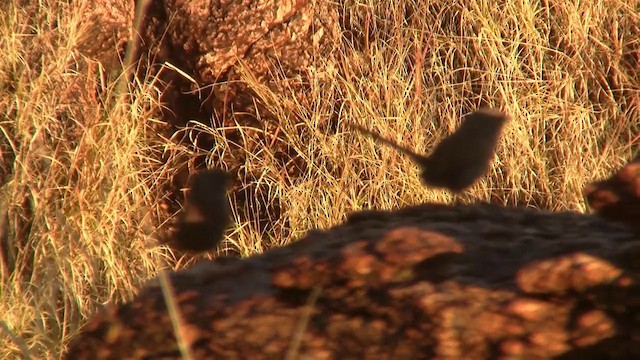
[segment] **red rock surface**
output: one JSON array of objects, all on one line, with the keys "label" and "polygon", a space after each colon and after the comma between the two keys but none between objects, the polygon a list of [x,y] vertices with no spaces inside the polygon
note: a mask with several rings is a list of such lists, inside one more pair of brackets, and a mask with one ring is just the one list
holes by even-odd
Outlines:
[{"label": "red rock surface", "polygon": [[638,155],[616,173],[606,180],[594,182],[585,187],[584,192],[587,201],[599,216],[609,220],[625,224],[640,233],[640,155]]},{"label": "red rock surface", "polygon": [[[480,205],[452,207],[428,204],[393,212],[369,212],[352,215],[346,224],[326,231],[315,231],[293,244],[244,260],[209,261],[170,276],[184,324],[182,331],[195,359],[222,358],[271,359],[294,354],[299,358],[328,359],[384,358],[403,359],[590,358],[640,359],[640,238],[627,229],[596,217],[572,213],[548,213],[527,209]],[[153,280],[130,303],[110,306],[94,317],[69,348],[68,359],[181,358],[160,287]]]}]

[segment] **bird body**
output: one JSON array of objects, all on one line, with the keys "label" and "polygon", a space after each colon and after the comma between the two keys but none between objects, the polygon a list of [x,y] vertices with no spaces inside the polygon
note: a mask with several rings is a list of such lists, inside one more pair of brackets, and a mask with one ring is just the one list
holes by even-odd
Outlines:
[{"label": "bird body", "polygon": [[456,131],[442,140],[428,156],[420,155],[357,125],[352,125],[355,129],[398,150],[411,158],[422,169],[421,178],[426,185],[438,188],[445,188],[457,193],[470,186],[485,173],[494,154],[503,125],[510,117],[504,113],[493,109],[481,109],[468,115]]},{"label": "bird body", "polygon": [[177,250],[189,252],[201,252],[213,249],[222,241],[224,233],[231,222],[230,215],[230,208],[226,192],[230,179],[229,174],[219,169],[200,171],[192,176],[186,196],[186,203],[178,219],[175,232],[171,241],[171,247]]}]

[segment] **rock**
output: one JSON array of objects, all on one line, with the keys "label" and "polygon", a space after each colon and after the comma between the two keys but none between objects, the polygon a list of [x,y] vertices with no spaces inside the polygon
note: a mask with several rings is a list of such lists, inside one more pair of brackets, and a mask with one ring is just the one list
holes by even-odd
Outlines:
[{"label": "rock", "polygon": [[[236,112],[248,111],[254,105],[252,92],[235,68],[240,64],[244,73],[250,73],[255,82],[275,87],[301,86],[315,54],[327,54],[340,33],[337,26],[337,15],[332,5],[304,0],[251,0],[238,2],[213,0],[148,0],[143,7],[139,29],[132,29],[135,8],[131,2],[94,0],[83,16],[94,24],[79,43],[78,48],[82,53],[99,61],[110,71],[120,67],[119,59],[124,59],[126,46],[133,40],[139,42],[134,55],[134,61],[139,61],[143,74],[149,63],[156,69],[168,62],[195,80],[196,85],[176,72],[164,70],[160,77],[169,87],[165,89],[164,103],[169,108],[165,115],[175,117],[174,121],[186,121],[200,117],[210,117],[212,113],[222,114],[233,105]],[[203,113],[181,106],[185,99],[182,95],[189,91],[196,91],[199,104],[194,109],[205,107]],[[275,73],[292,81],[275,81]]]},{"label": "rock", "polygon": [[82,9],[81,20],[82,27],[81,36],[78,41],[77,48],[81,53],[100,62],[108,72],[121,69],[127,45],[131,39],[135,2],[128,0],[97,0],[88,2]]},{"label": "rock", "polygon": [[594,182],[586,186],[583,192],[589,204],[595,211],[597,215],[609,220],[625,224],[640,234],[640,153],[616,173],[606,180]]},{"label": "rock", "polygon": [[225,77],[232,67],[242,61],[255,72],[258,79],[271,78],[269,72],[273,70],[273,60],[278,61],[285,70],[298,72],[309,66],[315,46],[313,36],[317,34],[316,26],[321,24],[314,19],[314,9],[310,1],[302,0],[254,0],[238,2],[207,0],[168,0],[166,4],[166,10],[174,19],[167,24],[167,33],[174,48],[181,50],[188,68],[192,70],[200,83],[214,83]]},{"label": "rock", "polygon": [[[222,358],[277,358],[340,359],[381,358],[406,359],[424,358],[443,359],[533,358],[640,358],[640,238],[624,227],[593,216],[571,213],[550,213],[521,208],[507,208],[485,204],[449,206],[426,204],[396,211],[369,211],[351,215],[345,224],[325,231],[313,231],[297,242],[244,260],[212,261],[169,275],[183,323],[181,332],[195,359]],[[159,283],[153,280],[129,303],[108,306],[93,318],[69,348],[66,359],[181,358]]]}]

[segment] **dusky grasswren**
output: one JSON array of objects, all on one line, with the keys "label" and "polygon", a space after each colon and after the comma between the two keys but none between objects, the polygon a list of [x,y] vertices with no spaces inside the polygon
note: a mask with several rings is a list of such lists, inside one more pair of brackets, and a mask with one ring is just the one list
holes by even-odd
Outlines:
[{"label": "dusky grasswren", "polygon": [[188,189],[185,197],[186,203],[178,218],[173,236],[169,245],[176,250],[194,253],[207,251],[213,249],[222,241],[224,233],[231,221],[230,208],[226,192],[231,179],[227,172],[217,169],[212,169],[199,172],[191,176],[188,185]]},{"label": "dusky grasswren", "polygon": [[453,192],[460,192],[470,186],[485,173],[494,154],[503,125],[509,119],[508,115],[495,109],[483,108],[466,116],[458,129],[453,133],[442,140],[428,156],[418,154],[358,125],[350,125],[355,129],[394,148],[410,157],[422,170],[421,177],[424,183],[428,186],[447,189]]}]

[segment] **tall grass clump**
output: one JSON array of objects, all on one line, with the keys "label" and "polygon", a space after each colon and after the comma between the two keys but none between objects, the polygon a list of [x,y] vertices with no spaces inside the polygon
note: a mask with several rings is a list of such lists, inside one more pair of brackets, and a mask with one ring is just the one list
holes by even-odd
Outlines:
[{"label": "tall grass clump", "polygon": [[164,253],[152,242],[156,188],[158,184],[157,153],[161,148],[152,131],[150,111],[157,97],[150,82],[133,84],[130,93],[115,93],[117,81],[107,82],[99,94],[96,90],[101,77],[106,78],[95,63],[77,56],[73,48],[79,26],[73,5],[57,1],[42,1],[40,7],[22,7],[18,1],[3,5],[1,31],[3,55],[0,59],[0,136],[2,169],[0,195],[2,271],[0,312],[4,330],[0,330],[0,359],[31,355],[35,358],[54,358],[59,356],[70,336],[76,333],[82,323],[104,303],[121,301],[131,298],[142,281],[154,275],[163,264]]}]

